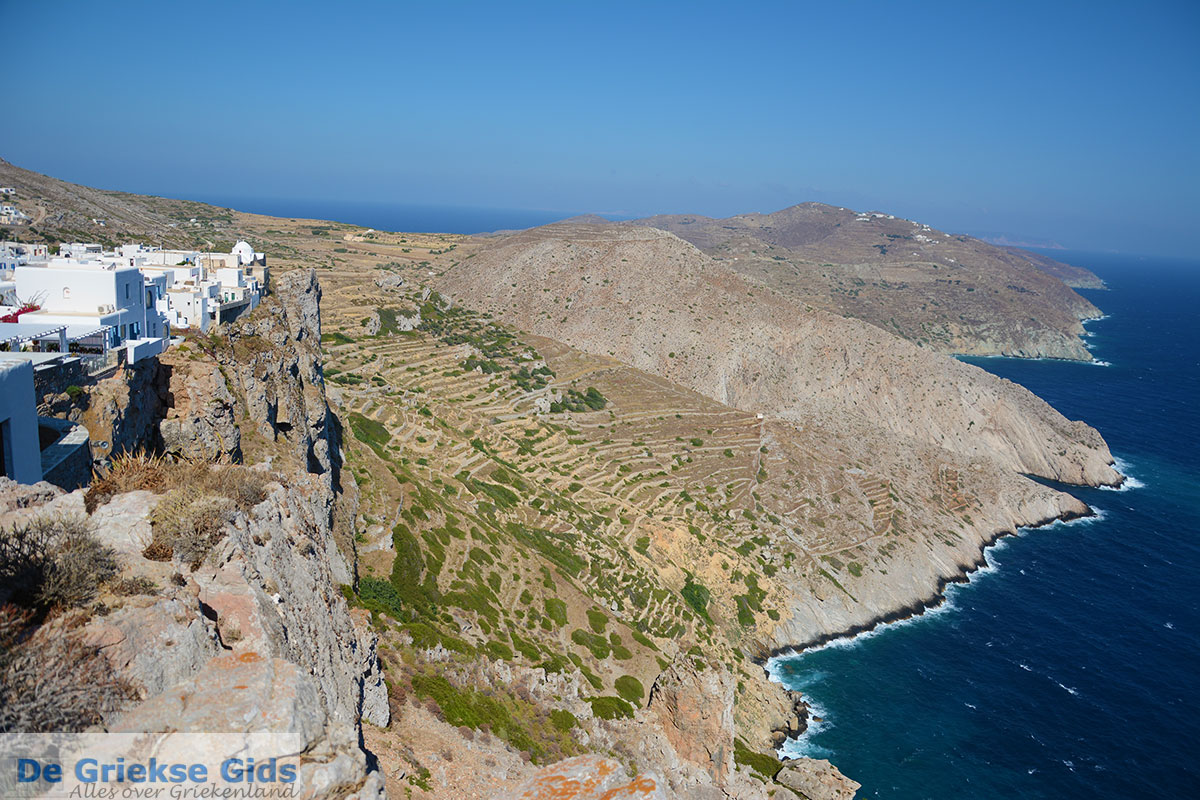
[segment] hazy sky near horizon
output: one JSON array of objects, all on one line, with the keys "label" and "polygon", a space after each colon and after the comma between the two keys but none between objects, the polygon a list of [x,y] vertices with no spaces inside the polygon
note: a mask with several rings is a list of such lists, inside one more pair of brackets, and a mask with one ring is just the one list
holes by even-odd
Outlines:
[{"label": "hazy sky near horizon", "polygon": [[695,213],[722,216],[815,200],[912,217],[944,229],[1056,241],[1070,248],[1173,255],[1193,254],[1200,184],[1200,2],[954,2],[600,3],[23,2],[0,0],[9,80],[3,91],[8,111],[0,125],[0,156],[24,167],[93,186],[184,197],[328,199],[626,214]]}]

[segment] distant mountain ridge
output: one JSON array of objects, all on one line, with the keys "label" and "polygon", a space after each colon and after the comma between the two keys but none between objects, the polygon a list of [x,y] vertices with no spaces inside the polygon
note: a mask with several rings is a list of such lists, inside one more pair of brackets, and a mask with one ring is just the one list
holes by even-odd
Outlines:
[{"label": "distant mountain ridge", "polygon": [[634,220],[629,223],[673,232],[715,258],[729,262],[738,272],[757,278],[778,291],[816,307],[863,320],[929,348],[948,353],[1092,360],[1081,340],[1083,320],[1099,316],[1101,311],[1067,285],[1101,289],[1104,283],[1089,271],[1020,249],[996,247],[973,237],[948,233],[882,212],[859,212],[818,203],[803,203],[769,214],[747,214],[721,219],[690,215],[663,215]]},{"label": "distant mountain ridge", "polygon": [[235,212],[205,203],[98,189],[68,182],[19,167],[0,158],[0,185],[17,189],[12,202],[32,217],[30,225],[0,228],[0,238],[15,236],[23,240],[55,242],[85,241],[98,242],[109,246],[134,241],[171,247],[223,247],[227,242],[230,247],[239,236],[233,225]]}]

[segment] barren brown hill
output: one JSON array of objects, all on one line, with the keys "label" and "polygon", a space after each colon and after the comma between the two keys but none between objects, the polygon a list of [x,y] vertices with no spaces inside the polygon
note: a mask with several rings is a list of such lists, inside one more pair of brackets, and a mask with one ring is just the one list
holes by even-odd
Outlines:
[{"label": "barren brown hill", "polygon": [[1107,289],[1105,282],[1088,269],[1060,261],[1039,253],[1015,246],[1004,246],[1003,249],[1013,252],[1018,256],[1029,260],[1045,272],[1059,279],[1068,286],[1073,288],[1096,289]]},{"label": "barren brown hill", "polygon": [[0,185],[16,188],[13,204],[33,218],[29,225],[0,228],[0,238],[15,236],[27,241],[66,242],[76,241],[97,242],[110,246],[136,241],[170,247],[216,247],[227,250],[239,236],[232,210],[197,202],[98,189],[64,181],[22,168],[0,159]]},{"label": "barren brown hill", "polygon": [[654,216],[631,223],[670,231],[740,271],[795,299],[840,314],[859,318],[937,352],[1062,358],[1084,360],[1092,358],[1078,337],[1084,332],[1080,321],[1101,315],[1097,308],[1062,282],[1061,277],[1081,286],[1103,286],[1092,273],[1023,250],[997,247],[968,236],[949,234],[912,221],[877,212],[858,212],[817,203],[804,203],[770,214],[750,214],[721,219],[693,216]]},{"label": "barren brown hill", "polygon": [[493,243],[436,279],[439,289],[519,327],[656,373],[734,407],[796,422],[841,430],[852,420],[964,455],[994,459],[1014,471],[1075,483],[1111,483],[1119,479],[1100,434],[1082,423],[1068,421],[1027,390],[970,365],[914,345],[870,325],[815,309],[707,255],[670,233],[639,226],[560,224],[521,233]]}]

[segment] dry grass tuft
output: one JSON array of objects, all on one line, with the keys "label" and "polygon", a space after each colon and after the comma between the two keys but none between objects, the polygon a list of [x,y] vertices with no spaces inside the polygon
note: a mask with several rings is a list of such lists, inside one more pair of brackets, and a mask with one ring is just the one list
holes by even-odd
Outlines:
[{"label": "dry grass tuft", "polygon": [[140,452],[114,457],[111,467],[102,475],[97,475],[85,497],[85,505],[90,513],[118,494],[144,489],[164,496],[152,514],[153,540],[143,553],[150,560],[167,561],[178,558],[196,568],[221,537],[225,525],[232,521],[237,511],[246,511],[266,499],[268,484],[274,479],[271,475],[227,462],[217,463],[200,460],[172,460]]},{"label": "dry grass tuft", "polygon": [[108,662],[95,648],[84,643],[73,633],[32,626],[33,613],[10,605],[0,606],[0,732],[76,732],[103,721],[103,714],[116,710],[124,701],[133,697],[132,687],[117,677]]},{"label": "dry grass tuft", "polygon": [[79,516],[45,515],[0,531],[0,599],[45,611],[80,607],[93,600],[102,584],[115,576],[118,570],[115,551],[101,543],[93,534],[89,520]]}]

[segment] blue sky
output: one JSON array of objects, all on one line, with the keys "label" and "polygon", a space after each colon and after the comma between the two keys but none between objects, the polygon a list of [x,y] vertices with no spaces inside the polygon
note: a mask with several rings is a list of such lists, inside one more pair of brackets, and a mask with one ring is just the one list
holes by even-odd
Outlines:
[{"label": "blue sky", "polygon": [[187,197],[320,199],[640,214],[770,211],[807,199],[888,211],[948,229],[1054,240],[1072,248],[1191,255],[1200,199],[1200,2],[941,2],[842,0],[813,3],[438,3],[0,2],[0,26],[22,34],[4,36],[4,62],[16,77],[2,90],[9,110],[0,126],[0,156],[22,166],[90,185]]}]

